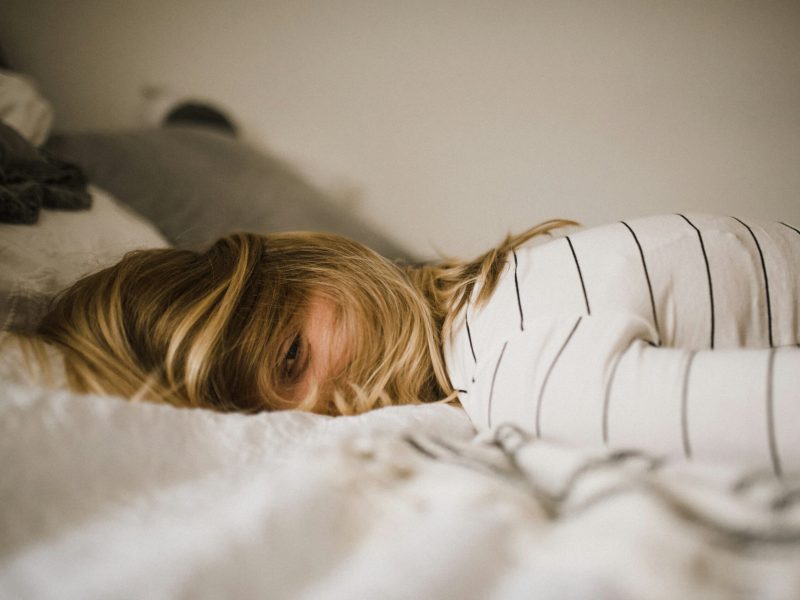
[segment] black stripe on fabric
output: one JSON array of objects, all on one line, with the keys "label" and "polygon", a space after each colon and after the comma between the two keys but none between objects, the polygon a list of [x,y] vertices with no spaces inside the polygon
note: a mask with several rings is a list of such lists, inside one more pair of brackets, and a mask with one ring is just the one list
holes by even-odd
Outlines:
[{"label": "black stripe on fabric", "polygon": [[775,434],[774,401],[774,394],[773,390],[774,386],[774,362],[776,350],[771,348],[768,357],[766,389],[766,407],[767,427],[768,441],[770,454],[773,470],[776,476],[782,477],[782,467],[778,450]]},{"label": "black stripe on fabric", "polygon": [[491,428],[492,422],[491,424],[492,407],[493,397],[495,385],[497,374],[505,352],[508,342],[506,341],[503,346],[497,361],[492,377],[489,397],[487,409],[487,427]]},{"label": "black stripe on fabric", "polygon": [[605,446],[609,446],[609,417],[610,397],[611,391],[618,367],[624,353],[620,352],[617,356],[612,368],[612,370],[605,388],[604,397],[602,419],[602,438]]},{"label": "black stripe on fabric", "polygon": [[[800,235],[800,229],[794,227],[784,222],[780,222],[780,224],[784,226],[793,231],[799,235]],[[800,342],[795,345],[799,348],[800,348]]]},{"label": "black stripe on fabric", "polygon": [[800,235],[800,230],[784,222],[780,222],[780,224],[786,227]]},{"label": "black stripe on fabric", "polygon": [[710,349],[714,350],[715,336],[715,311],[714,304],[713,285],[708,257],[706,251],[704,241],[700,231],[684,214],[677,214],[682,218],[692,227],[697,234],[706,270],[709,290],[710,310]]},{"label": "black stripe on fabric", "polygon": [[469,303],[467,303],[465,314],[465,322],[469,345],[474,362],[477,363],[476,353],[475,352],[470,328],[468,315],[469,311]]},{"label": "black stripe on fabric", "polygon": [[764,284],[765,298],[767,311],[768,331],[770,349],[774,347],[772,327],[772,316],[769,283],[764,255],[758,239],[752,229],[745,223],[737,217],[731,217],[747,229],[755,244],[759,256],[762,269]]},{"label": "black stripe on fabric", "polygon": [[463,389],[458,388],[454,390],[460,394],[468,394],[468,391]]},{"label": "black stripe on fabric", "polygon": [[512,248],[512,252],[514,260],[514,280],[516,295],[518,306],[520,318],[520,330],[524,332],[524,318],[519,287],[518,276],[517,272],[518,266],[518,261],[516,253]]},{"label": "black stripe on fabric", "polygon": [[573,245],[571,240],[569,236],[566,236],[565,238],[568,244],[574,260],[579,278],[585,302],[586,309],[587,315],[591,315],[591,312],[586,289],[584,282],[580,265]]},{"label": "black stripe on fabric", "polygon": [[689,355],[685,366],[682,389],[681,396],[681,406],[680,410],[681,418],[682,444],[685,458],[691,459],[692,455],[690,442],[688,420],[688,404],[689,384],[691,369],[696,354],[693,350]]},{"label": "black stripe on fabric", "polygon": [[642,247],[635,233],[628,223],[621,221],[621,224],[625,226],[632,236],[638,249],[648,289],[654,326],[658,337],[658,340],[655,346],[661,346],[661,335],[658,321],[654,295],[645,258]]},{"label": "black stripe on fabric", "polygon": [[[470,326],[469,325],[468,312],[469,314],[469,301],[466,306],[465,313],[465,323],[468,340],[470,349],[473,359],[475,365],[477,365],[477,359],[473,343]],[[473,374],[471,378],[472,384],[476,381],[473,369]]]},{"label": "black stripe on fabric", "polygon": [[557,363],[566,347],[572,338],[582,319],[580,316],[576,321],[570,332],[556,354],[552,362],[549,367],[542,384],[537,401],[535,419],[535,431],[537,437],[541,437],[541,428],[540,423],[542,403],[547,384],[556,364]]}]

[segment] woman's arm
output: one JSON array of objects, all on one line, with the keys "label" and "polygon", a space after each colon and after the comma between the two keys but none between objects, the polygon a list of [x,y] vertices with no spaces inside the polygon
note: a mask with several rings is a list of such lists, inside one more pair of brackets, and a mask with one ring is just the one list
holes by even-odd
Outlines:
[{"label": "woman's arm", "polygon": [[663,455],[693,459],[734,461],[771,468],[777,472],[800,468],[800,436],[795,434],[800,420],[800,349],[793,347],[771,349],[726,349],[697,351],[657,347],[643,340],[650,339],[648,324],[626,314],[536,320],[518,334],[487,352],[467,381],[461,401],[478,427],[491,427],[511,421],[544,438],[582,444],[604,444],[612,448],[633,447]]}]

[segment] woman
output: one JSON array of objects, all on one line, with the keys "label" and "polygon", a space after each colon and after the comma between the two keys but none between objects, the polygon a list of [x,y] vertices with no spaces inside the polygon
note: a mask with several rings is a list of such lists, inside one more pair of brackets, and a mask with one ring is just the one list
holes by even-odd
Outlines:
[{"label": "woman", "polygon": [[[552,233],[574,222],[550,220],[508,240],[473,261],[400,268],[355,242],[326,234],[290,233],[261,236],[234,233],[202,253],[171,249],[134,252],[116,265],[79,281],[61,295],[39,328],[39,338],[62,349],[68,382],[76,390],[112,393],[182,406],[246,412],[294,408],[328,414],[354,414],[380,406],[459,398],[479,429],[510,421],[553,439],[640,447],[664,453],[764,460],[779,474],[786,460],[800,458],[793,430],[800,421],[800,350],[800,231],[783,223],[757,225],[728,217],[668,215],[623,222],[555,238]],[[547,233],[553,240],[523,247],[527,240]]]}]

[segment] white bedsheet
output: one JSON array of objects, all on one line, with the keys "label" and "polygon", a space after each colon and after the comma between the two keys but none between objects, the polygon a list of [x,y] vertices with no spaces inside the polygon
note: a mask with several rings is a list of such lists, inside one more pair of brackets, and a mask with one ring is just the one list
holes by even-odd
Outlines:
[{"label": "white bedsheet", "polygon": [[[0,598],[556,598],[800,598],[800,509],[785,492],[795,489],[768,479],[733,493],[728,490],[740,474],[728,469],[665,465],[648,471],[648,460],[583,453],[525,440],[509,429],[476,440],[463,412],[447,406],[394,407],[351,418],[332,418],[289,412],[254,416],[226,415],[43,390],[0,382]],[[787,508],[768,508],[777,497]]]}]

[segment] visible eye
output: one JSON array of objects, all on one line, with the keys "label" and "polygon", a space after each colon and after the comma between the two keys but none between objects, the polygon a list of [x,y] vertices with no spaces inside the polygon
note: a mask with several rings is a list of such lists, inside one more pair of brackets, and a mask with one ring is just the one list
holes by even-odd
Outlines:
[{"label": "visible eye", "polygon": [[299,334],[294,337],[294,338],[286,352],[283,364],[283,373],[287,380],[291,380],[296,378],[300,372],[302,353],[302,340]]}]

